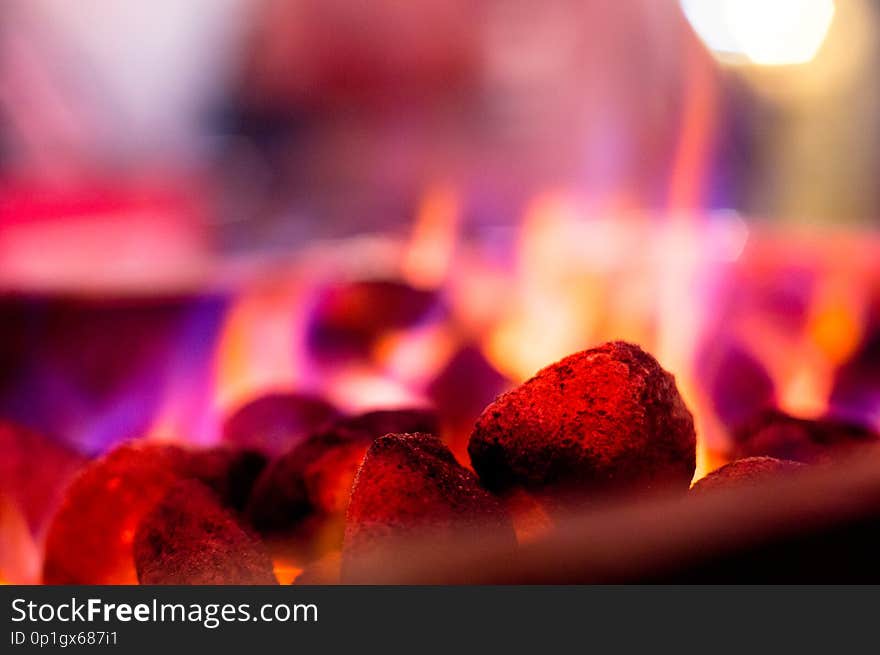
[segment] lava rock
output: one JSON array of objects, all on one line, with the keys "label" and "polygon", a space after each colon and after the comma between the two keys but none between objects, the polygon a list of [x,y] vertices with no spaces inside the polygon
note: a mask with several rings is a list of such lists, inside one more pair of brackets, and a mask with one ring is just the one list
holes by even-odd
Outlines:
[{"label": "lava rock", "polygon": [[136,580],[131,554],[131,546],[135,531],[143,514],[166,493],[170,486],[183,479],[197,479],[211,488],[223,504],[237,511],[243,506],[254,480],[265,465],[265,457],[256,453],[228,448],[191,450],[172,445],[136,441],[121,445],[84,467],[71,483],[49,525],[43,574],[45,582],[51,584],[133,584]]},{"label": "lava rock", "polygon": [[340,416],[337,411],[331,404],[318,397],[297,393],[275,393],[262,396],[243,405],[226,420],[223,429],[223,439],[226,443],[242,448],[256,450],[271,455],[277,455],[285,452],[330,421]]},{"label": "lava rock", "polygon": [[827,462],[850,453],[854,449],[877,443],[880,435],[868,427],[832,418],[812,420],[793,417],[779,410],[768,410],[759,414],[734,432],[733,455],[737,458],[757,456],[766,456],[808,463]]},{"label": "lava rock", "polygon": [[258,585],[277,584],[273,571],[272,562],[264,546],[239,526],[232,514],[223,508],[214,494],[203,484],[194,480],[182,480],[171,486],[164,496],[141,520],[134,539],[134,562],[140,584],[173,585]]},{"label": "lava rock", "polygon": [[790,473],[802,469],[805,465],[793,461],[777,459],[772,457],[749,457],[732,462],[723,466],[697,481],[689,492],[698,494],[714,490],[753,484],[777,475]]},{"label": "lava rock", "polygon": [[495,399],[478,419],[467,448],[482,483],[495,492],[522,487],[560,506],[594,493],[620,492],[659,487],[687,490],[695,469],[695,434],[693,418],[679,394],[673,376],[661,368],[656,360],[637,346],[623,342],[614,342],[574,354],[540,371],[534,378]]},{"label": "lava rock", "polygon": [[449,450],[436,436],[422,434],[385,435],[373,442],[357,474],[347,514],[343,555],[343,579],[352,573],[353,562],[375,548],[396,547],[410,538],[430,538],[433,548],[442,551],[444,544],[459,543],[472,533],[476,536],[472,545],[485,543],[486,535],[491,535],[491,541],[515,546],[515,538],[511,522],[501,502],[481,487],[475,475],[460,465]]},{"label": "lava rock", "polygon": [[118,447],[85,467],[71,484],[49,526],[42,578],[46,584],[135,584],[137,580],[132,554],[132,545],[135,533],[142,516],[163,496],[173,484],[187,474],[187,451],[173,446],[131,443]]}]

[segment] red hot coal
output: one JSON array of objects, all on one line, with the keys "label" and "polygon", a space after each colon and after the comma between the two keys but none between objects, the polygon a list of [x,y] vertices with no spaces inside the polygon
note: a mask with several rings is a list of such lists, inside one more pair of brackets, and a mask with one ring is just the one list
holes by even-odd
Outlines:
[{"label": "red hot coal", "polygon": [[484,484],[499,493],[520,486],[556,502],[581,499],[590,494],[672,486],[686,491],[694,474],[696,441],[693,418],[678,392],[673,376],[661,368],[655,359],[636,345],[615,341],[568,357],[541,370],[536,376],[492,402],[477,421],[468,448],[474,467]]}]

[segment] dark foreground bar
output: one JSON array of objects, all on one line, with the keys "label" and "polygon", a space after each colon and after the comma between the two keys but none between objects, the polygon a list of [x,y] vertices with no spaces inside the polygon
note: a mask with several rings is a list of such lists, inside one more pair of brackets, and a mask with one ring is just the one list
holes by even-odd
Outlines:
[{"label": "dark foreground bar", "polygon": [[1,651],[11,653],[64,648],[93,652],[223,652],[350,652],[342,649],[367,649],[371,652],[543,652],[710,652],[738,647],[761,653],[776,647],[787,653],[802,645],[841,651],[849,646],[873,643],[874,612],[880,597],[880,588],[870,587],[401,587],[8,587],[0,588],[5,623]]}]

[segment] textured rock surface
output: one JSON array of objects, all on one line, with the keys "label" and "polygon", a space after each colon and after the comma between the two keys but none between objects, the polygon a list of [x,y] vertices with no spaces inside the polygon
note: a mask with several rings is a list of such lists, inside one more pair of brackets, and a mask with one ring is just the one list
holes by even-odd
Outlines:
[{"label": "textured rock surface", "polygon": [[382,436],[372,444],[357,474],[346,518],[343,565],[373,548],[392,547],[411,537],[421,539],[430,538],[435,548],[441,551],[446,543],[454,543],[472,533],[477,536],[472,545],[478,546],[481,538],[490,533],[493,539],[514,545],[515,539],[511,522],[500,502],[480,486],[476,476],[459,464],[445,445],[434,436],[421,434],[403,434]]},{"label": "textured rock surface", "polygon": [[228,448],[190,450],[167,444],[132,442],[117,447],[84,467],[70,484],[49,526],[43,575],[47,584],[126,584],[136,582],[131,550],[134,534],[141,518],[177,481],[190,478],[198,479],[212,489],[222,503],[234,509],[242,506],[258,473],[265,464],[265,457],[256,453]]},{"label": "textured rock surface", "polygon": [[134,559],[139,582],[145,584],[190,585],[243,585],[276,584],[271,560],[266,550],[259,540],[245,532],[230,512],[224,509],[214,494],[203,484],[194,480],[183,480],[173,485],[158,503],[141,520],[134,539]]},{"label": "textured rock surface", "polygon": [[662,369],[655,359],[637,346],[619,341],[574,354],[547,367],[522,385],[498,397],[479,417],[468,446],[474,468],[487,488],[500,491],[519,486],[560,499],[580,497],[592,492],[625,491],[644,488],[675,487],[687,490],[695,469],[695,434],[692,416],[679,395],[673,376]]},{"label": "textured rock surface", "polygon": [[46,584],[133,584],[137,582],[131,551],[134,534],[142,516],[185,474],[187,462],[186,451],[172,446],[131,443],[116,448],[83,469],[70,485],[60,506],[52,520],[47,537],[43,576]]}]

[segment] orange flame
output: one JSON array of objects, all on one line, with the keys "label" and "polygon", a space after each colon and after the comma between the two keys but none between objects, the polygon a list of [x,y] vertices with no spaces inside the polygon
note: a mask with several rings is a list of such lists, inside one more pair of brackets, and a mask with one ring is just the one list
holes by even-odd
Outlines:
[{"label": "orange flame", "polygon": [[303,383],[307,369],[300,352],[300,338],[303,328],[302,321],[303,289],[295,283],[278,283],[246,290],[229,311],[218,343],[216,359],[216,404],[219,409],[228,408],[266,389],[291,388]]},{"label": "orange flame", "polygon": [[518,246],[518,268],[512,305],[505,316],[488,337],[486,353],[491,362],[504,373],[517,380],[524,380],[544,366],[580,348],[591,339],[595,331],[600,289],[596,279],[586,276],[573,265],[577,260],[572,251],[581,242],[580,227],[585,218],[584,210],[578,198],[564,192],[540,195],[528,207],[523,220]]},{"label": "orange flame", "polygon": [[686,46],[688,50],[684,58],[686,65],[684,104],[679,131],[679,138],[673,161],[669,197],[669,207],[674,216],[680,212],[689,212],[701,207],[712,137],[715,128],[717,112],[717,101],[715,87],[714,70],[704,51],[694,41],[688,41]]},{"label": "orange flame", "polygon": [[460,213],[460,201],[457,191],[449,185],[438,185],[428,190],[423,199],[415,220],[410,242],[403,256],[402,269],[405,279],[415,287],[426,288],[437,288],[445,281],[454,253],[457,237]]}]

